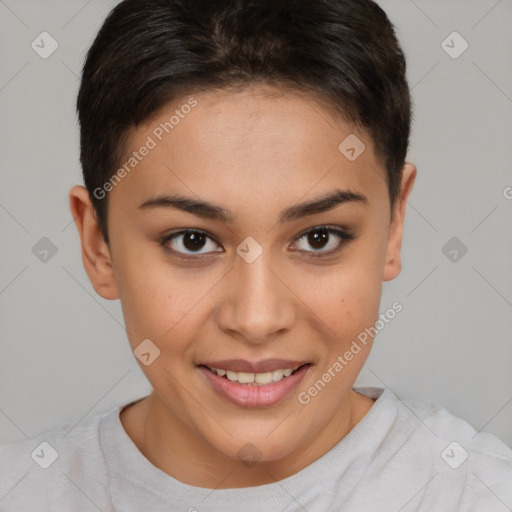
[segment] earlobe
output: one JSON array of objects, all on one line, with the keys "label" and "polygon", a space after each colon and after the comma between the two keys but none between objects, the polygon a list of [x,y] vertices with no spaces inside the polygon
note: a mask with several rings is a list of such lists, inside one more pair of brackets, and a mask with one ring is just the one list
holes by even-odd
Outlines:
[{"label": "earlobe", "polygon": [[407,200],[412,190],[416,178],[417,170],[414,164],[406,162],[403,168],[400,197],[398,199],[395,206],[394,216],[391,222],[388,244],[383,274],[383,281],[388,281],[397,277],[401,271],[402,267],[401,254],[401,249],[404,223]]},{"label": "earlobe", "polygon": [[82,258],[84,267],[95,290],[101,297],[111,300],[116,299],[119,297],[113,271],[110,250],[104,239],[98,224],[95,211],[86,188],[77,184],[70,191],[69,196],[71,212],[80,237],[82,253]]}]

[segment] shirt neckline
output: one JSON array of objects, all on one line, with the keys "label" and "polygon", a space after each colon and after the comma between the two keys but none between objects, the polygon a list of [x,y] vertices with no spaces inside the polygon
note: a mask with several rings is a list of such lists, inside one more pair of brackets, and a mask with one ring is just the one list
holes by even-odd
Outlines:
[{"label": "shirt neckline", "polygon": [[[207,500],[208,508],[222,507],[223,512],[239,511],[241,496],[245,503],[257,502],[261,507],[267,506],[281,509],[289,505],[292,498],[288,489],[318,489],[319,495],[325,492],[326,486],[335,478],[339,479],[356,460],[375,451],[394,424],[398,413],[398,401],[395,395],[387,388],[353,386],[352,390],[376,400],[371,409],[357,425],[327,453],[295,474],[277,482],[251,487],[224,489],[211,489],[188,485],[178,480],[156,467],[143,455],[124,429],[119,416],[122,409],[144,398],[140,398],[129,403],[113,407],[103,417],[100,426],[100,442],[106,460],[107,470],[110,477],[110,494],[115,504],[125,503],[127,489],[137,487],[139,493],[145,491],[164,500],[171,500],[175,509],[189,510],[194,503],[198,508],[203,500]],[[347,486],[341,491],[348,495],[351,489]]]}]

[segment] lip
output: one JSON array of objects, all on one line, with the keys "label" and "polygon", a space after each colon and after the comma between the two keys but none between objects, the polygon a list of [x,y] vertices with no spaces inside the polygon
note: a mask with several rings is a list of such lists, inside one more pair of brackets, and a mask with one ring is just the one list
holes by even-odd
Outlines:
[{"label": "lip", "polygon": [[202,362],[200,364],[211,368],[229,370],[234,372],[255,373],[264,373],[280,369],[294,369],[308,363],[308,361],[301,361],[281,359],[274,358],[272,359],[268,359],[257,362],[252,362],[241,359],[234,359]]},{"label": "lip", "polygon": [[[220,395],[233,404],[245,408],[259,408],[272,406],[280,402],[292,393],[307,373],[312,365],[306,363],[288,377],[284,378],[280,381],[265,385],[243,384],[229,380],[214,373],[204,366],[197,367],[205,377],[210,386]],[[283,368],[290,368],[290,366],[286,366]]]}]

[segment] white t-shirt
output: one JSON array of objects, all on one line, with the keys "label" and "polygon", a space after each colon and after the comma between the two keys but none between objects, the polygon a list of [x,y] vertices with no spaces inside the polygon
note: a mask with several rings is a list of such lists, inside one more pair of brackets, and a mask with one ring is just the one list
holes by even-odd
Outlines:
[{"label": "white t-shirt", "polygon": [[512,451],[494,435],[476,432],[468,423],[434,404],[399,400],[389,389],[353,387],[354,391],[377,399],[372,408],[353,430],[326,454],[294,475],[274,483],[253,487],[229,489],[209,489],[187,485],[164,473],[145,458],[124,430],[118,415],[124,405],[116,406],[105,413],[86,418],[73,428],[71,422],[34,439],[4,445],[0,449],[0,511],[5,512],[136,512],[260,512],[265,511],[288,512],[400,512],[420,511],[439,512],[469,511],[488,512],[504,512],[512,510]]}]

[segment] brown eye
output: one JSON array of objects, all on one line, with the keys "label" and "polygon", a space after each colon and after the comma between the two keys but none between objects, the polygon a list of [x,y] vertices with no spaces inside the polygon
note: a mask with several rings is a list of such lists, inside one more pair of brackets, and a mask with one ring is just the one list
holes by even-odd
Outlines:
[{"label": "brown eye", "polygon": [[[217,244],[205,232],[196,230],[184,230],[179,232],[169,235],[162,240],[162,245],[167,249],[174,253],[187,257],[195,255],[201,256],[213,252],[219,252],[216,250]],[[206,249],[206,251],[201,250]]]},{"label": "brown eye", "polygon": [[205,235],[201,233],[191,232],[192,233],[187,233],[183,235],[182,243],[185,248],[192,251],[200,250],[205,244],[206,239]]},{"label": "brown eye", "polygon": [[[331,254],[339,250],[351,240],[356,237],[352,234],[339,229],[331,228],[324,226],[319,226],[309,230],[296,238],[295,242],[298,251],[310,253],[313,256],[321,256],[325,254]],[[313,249],[309,251],[308,246]],[[304,243],[300,243],[302,240]]]},{"label": "brown eye", "polygon": [[307,241],[315,250],[324,248],[324,247],[329,241],[330,235],[329,231],[325,228],[320,228],[309,232],[307,235]]}]

